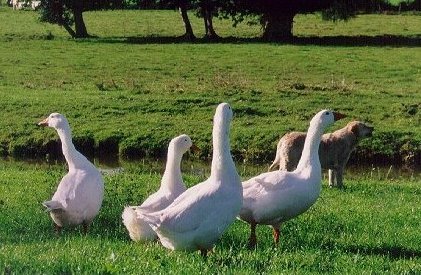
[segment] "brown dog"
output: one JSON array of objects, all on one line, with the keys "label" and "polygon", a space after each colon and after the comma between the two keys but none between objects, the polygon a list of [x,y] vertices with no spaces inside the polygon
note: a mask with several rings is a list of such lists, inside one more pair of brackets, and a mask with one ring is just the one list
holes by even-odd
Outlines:
[{"label": "brown dog", "polygon": [[[359,141],[363,138],[371,136],[374,128],[360,121],[352,121],[343,128],[331,133],[323,134],[319,149],[319,156],[322,168],[329,169],[329,186],[331,187],[335,186],[335,182],[337,187],[343,187],[343,172],[351,153],[355,148]],[[292,132],[284,135],[278,143],[276,155],[275,159],[271,165],[269,171],[279,165],[279,169],[282,170],[293,171],[296,167],[300,159],[304,144],[306,133],[304,132]]]}]

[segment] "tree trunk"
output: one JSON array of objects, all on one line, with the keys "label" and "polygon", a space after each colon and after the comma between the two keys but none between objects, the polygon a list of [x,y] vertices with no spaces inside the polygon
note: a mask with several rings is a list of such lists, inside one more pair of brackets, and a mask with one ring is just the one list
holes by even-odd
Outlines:
[{"label": "tree trunk", "polygon": [[62,23],[63,24],[59,24],[64,27],[67,32],[73,37],[71,38],[75,38],[77,37],[75,32],[74,31],[68,24]]},{"label": "tree trunk", "polygon": [[75,24],[75,30],[76,34],[75,37],[78,38],[84,38],[89,37],[89,36],[87,32],[86,26],[84,22],[82,12],[83,14],[83,8],[78,6],[76,6],[75,8],[74,6],[73,12]]},{"label": "tree trunk", "polygon": [[74,30],[64,21],[62,17],[63,15],[61,14],[58,20],[58,25],[64,27],[66,31],[70,34],[72,38],[76,38],[76,34]]},{"label": "tree trunk", "polygon": [[187,5],[184,1],[180,1],[179,6],[179,11],[182,18],[185,29],[185,34],[182,36],[191,41],[195,39],[196,38],[193,32],[192,27],[187,14]]},{"label": "tree trunk", "polygon": [[64,27],[66,31],[70,34],[72,38],[76,38],[76,34],[75,32],[70,26],[67,21],[67,20],[64,19],[64,8],[62,2],[61,2],[58,0],[53,0],[55,1],[51,1],[51,10],[53,18],[54,18],[57,20],[56,22],[59,26]]},{"label": "tree trunk", "polygon": [[293,25],[293,19],[296,13],[277,14],[266,14],[264,17],[264,29],[263,38],[270,41],[288,41],[292,39],[293,35],[292,31]]},{"label": "tree trunk", "polygon": [[213,19],[212,10],[209,8],[205,7],[204,9],[203,7],[203,15],[205,27],[205,37],[212,40],[215,40],[220,38],[216,33],[213,27]]}]

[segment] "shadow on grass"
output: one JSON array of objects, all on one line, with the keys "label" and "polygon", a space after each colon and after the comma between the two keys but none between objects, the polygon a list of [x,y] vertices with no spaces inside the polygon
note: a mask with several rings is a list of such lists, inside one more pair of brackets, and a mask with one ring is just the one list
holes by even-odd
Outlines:
[{"label": "shadow on grass", "polygon": [[372,255],[383,256],[387,256],[393,259],[400,259],[421,258],[421,251],[404,247],[397,245],[388,245],[384,244],[379,246],[371,246],[351,245],[343,248],[347,251],[356,254],[361,254],[370,256]]},{"label": "shadow on grass", "polygon": [[198,38],[193,41],[188,40],[183,37],[157,36],[133,37],[120,37],[98,38],[91,38],[79,40],[81,42],[114,43],[141,44],[210,44],[214,43],[223,44],[240,44],[263,43],[270,43],[292,45],[307,45],[330,46],[350,46],[397,47],[421,47],[421,34],[418,35],[411,36],[391,35],[386,35],[368,36],[364,35],[360,36],[324,36],[320,37],[316,36],[296,36],[289,40],[283,41],[268,41],[258,37],[250,38],[226,37],[215,40],[212,40],[204,38]]},{"label": "shadow on grass", "polygon": [[400,47],[421,47],[421,35],[412,36],[386,35],[379,35],[377,36],[335,36],[317,37],[313,36],[305,37],[294,37],[291,43],[298,45],[309,45],[332,46],[366,46],[381,47],[385,46]]},{"label": "shadow on grass", "polygon": [[402,245],[397,245],[381,244],[377,246],[372,245],[352,244],[338,244],[333,241],[327,241],[322,244],[320,248],[327,251],[332,251],[338,249],[345,253],[349,253],[362,255],[367,256],[384,256],[388,257],[392,260],[419,258],[421,257],[421,251],[419,250],[401,246]]}]

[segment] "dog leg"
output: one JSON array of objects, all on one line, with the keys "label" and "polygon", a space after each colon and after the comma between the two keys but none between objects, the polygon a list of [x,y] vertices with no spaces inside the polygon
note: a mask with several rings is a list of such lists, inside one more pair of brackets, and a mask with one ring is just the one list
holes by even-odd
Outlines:
[{"label": "dog leg", "polygon": [[343,188],[343,172],[344,168],[343,167],[339,167],[341,168],[337,169],[336,177],[337,185],[338,188]]},{"label": "dog leg", "polygon": [[335,181],[336,175],[334,174],[336,174],[334,169],[330,169],[328,170],[329,180],[329,187],[331,187],[331,188],[335,186]]}]

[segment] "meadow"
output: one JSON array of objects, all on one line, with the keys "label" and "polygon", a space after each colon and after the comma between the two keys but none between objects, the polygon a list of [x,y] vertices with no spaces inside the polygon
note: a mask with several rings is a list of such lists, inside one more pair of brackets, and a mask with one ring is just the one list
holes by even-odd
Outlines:
[{"label": "meadow", "polygon": [[[272,158],[278,138],[287,131],[306,129],[309,120],[319,109],[330,108],[346,113],[349,118],[336,124],[332,130],[343,127],[350,119],[366,120],[376,128],[373,138],[364,141],[356,152],[363,159],[381,156],[387,159],[419,156],[421,140],[421,105],[420,41],[421,17],[417,15],[361,15],[348,22],[323,22],[319,15],[297,15],[294,27],[297,42],[287,44],[265,43],[257,38],[262,33],[258,26],[241,25],[233,29],[229,21],[215,20],[215,29],[223,38],[219,44],[198,39],[194,44],[176,38],[184,33],[177,11],[106,11],[85,13],[85,19],[89,33],[95,37],[83,40],[72,40],[61,27],[37,22],[37,13],[30,11],[14,11],[2,5],[0,12],[1,27],[0,32],[0,94],[2,98],[0,105],[0,154],[21,157],[43,156],[57,146],[55,132],[35,127],[35,123],[51,112],[61,112],[67,116],[73,129],[76,143],[84,152],[115,154],[131,157],[162,156],[170,139],[181,133],[189,134],[202,149],[200,158],[209,159],[211,122],[215,106],[224,100],[232,104],[236,117],[232,126],[232,150],[237,159],[261,163]],[[202,20],[190,15],[197,37],[203,35]]]},{"label": "meadow", "polygon": [[[375,136],[362,142],[356,154],[367,159],[380,154],[389,162],[394,156],[405,157],[420,149],[421,138],[420,43],[421,17],[417,15],[361,15],[348,22],[323,22],[319,15],[300,15],[295,19],[294,33],[298,39],[291,43],[266,43],[257,38],[262,31],[257,27],[243,24],[233,29],[227,21],[215,20],[215,29],[223,38],[219,44],[202,40],[192,43],[177,39],[183,32],[181,21],[176,11],[105,11],[84,13],[88,31],[94,37],[83,40],[73,40],[59,27],[38,22],[36,13],[31,11],[15,11],[0,5],[0,154],[21,158],[46,157],[47,162],[0,162],[0,274],[118,274],[180,274],[214,273],[235,274],[307,274],[326,273],[349,274],[419,274],[421,270],[421,179],[418,171],[409,176],[389,175],[373,168],[364,168],[358,173],[346,173],[344,190],[328,189],[324,179],[321,197],[309,211],[282,226],[280,246],[274,247],[270,228],[258,227],[259,244],[254,251],[247,248],[248,226],[237,220],[222,237],[206,261],[197,253],[169,252],[157,243],[141,244],[131,242],[120,219],[124,205],[138,204],[158,188],[163,163],[148,160],[138,163],[123,162],[123,172],[105,175],[106,193],[102,209],[87,236],[78,228],[65,229],[59,237],[54,234],[52,221],[40,204],[52,195],[66,168],[62,162],[52,160],[51,155],[60,153],[54,130],[36,127],[36,122],[55,110],[65,114],[70,122],[77,147],[86,153],[106,156],[118,154],[131,157],[162,157],[171,138],[181,133],[189,134],[202,151],[187,158],[194,162],[183,163],[184,181],[190,186],[206,178],[209,172],[196,164],[198,158],[209,160],[211,146],[211,120],[217,104],[225,100],[232,105],[235,115],[231,129],[231,146],[243,179],[264,171],[274,154],[277,139],[288,130],[305,130],[311,117],[321,108],[333,108],[350,116],[333,126],[332,130],[342,127],[352,118],[367,121],[375,127]],[[197,37],[203,35],[202,21],[190,15]],[[240,166],[249,162],[260,163],[259,167]]]},{"label": "meadow", "polygon": [[[347,188],[343,190],[328,189],[325,181],[320,199],[309,211],[295,219],[285,223],[281,231],[281,240],[279,246],[273,246],[271,228],[264,226],[258,227],[258,246],[254,251],[247,248],[249,228],[244,222],[236,221],[224,234],[206,261],[198,253],[170,252],[157,243],[135,243],[130,240],[120,218],[124,205],[137,204],[158,188],[163,166],[155,163],[132,164],[126,162],[123,172],[105,176],[106,194],[101,212],[94,222],[88,235],[84,235],[80,228],[65,229],[59,237],[54,232],[51,219],[40,203],[50,197],[56,188],[57,183],[65,172],[66,167],[61,164],[36,164],[4,162],[0,164],[0,271],[6,274],[128,274],[262,274],[314,274],[319,273],[354,274],[419,274],[421,270],[421,205],[420,201],[421,179],[418,174],[411,177],[392,177],[367,171],[358,175],[349,175],[346,179]],[[208,176],[208,171],[203,172],[199,167],[195,167],[184,174],[184,181],[190,186]],[[253,175],[258,171],[247,169],[242,171],[243,178]]]}]

